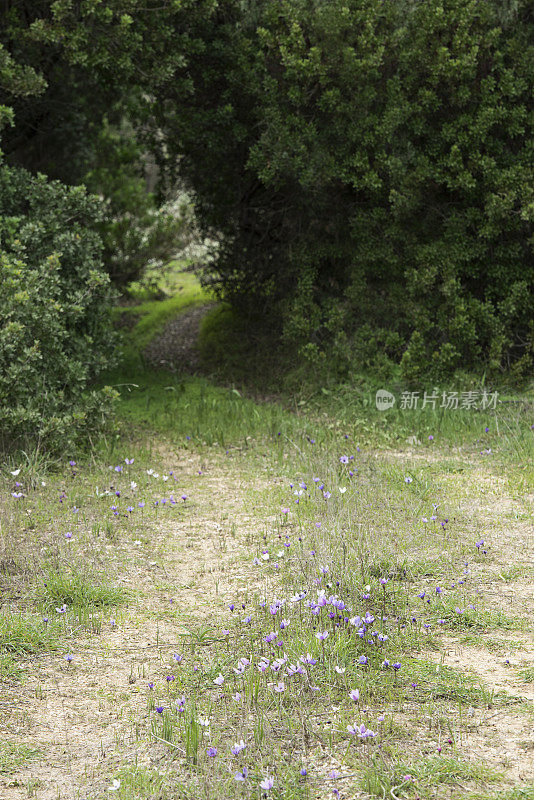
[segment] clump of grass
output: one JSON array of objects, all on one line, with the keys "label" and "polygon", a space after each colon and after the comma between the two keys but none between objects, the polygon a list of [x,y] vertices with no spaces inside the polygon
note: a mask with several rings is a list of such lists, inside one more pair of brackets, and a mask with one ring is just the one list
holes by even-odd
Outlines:
[{"label": "clump of grass", "polygon": [[3,614],[0,618],[0,654],[13,654],[17,655],[32,654],[42,650],[53,650],[58,648],[57,636],[58,632],[56,626],[46,623],[41,619],[25,616],[21,614]]},{"label": "clump of grass", "polygon": [[0,775],[9,775],[17,772],[28,763],[38,758],[41,751],[37,748],[18,744],[7,741],[0,741]]},{"label": "clump of grass", "polygon": [[376,760],[365,771],[360,783],[361,787],[371,795],[382,798],[387,797],[419,795],[432,787],[441,784],[448,784],[453,785],[459,781],[470,780],[480,782],[489,782],[498,780],[501,776],[499,772],[478,761],[472,761],[453,755],[426,758],[417,762],[407,763],[398,762],[392,765],[388,765],[382,760]]},{"label": "clump of grass", "polygon": [[526,683],[534,683],[534,666],[530,666],[519,670],[518,675],[521,680]]},{"label": "clump of grass", "polygon": [[38,592],[37,600],[45,609],[49,610],[66,605],[77,609],[100,608],[122,604],[128,599],[128,592],[123,588],[110,585],[104,577],[92,578],[81,573],[73,571],[69,573],[60,571],[52,571],[45,575],[42,588]]}]

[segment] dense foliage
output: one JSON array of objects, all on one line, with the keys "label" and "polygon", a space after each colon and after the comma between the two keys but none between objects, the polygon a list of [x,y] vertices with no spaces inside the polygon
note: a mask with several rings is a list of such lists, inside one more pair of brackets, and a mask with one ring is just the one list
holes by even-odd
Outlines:
[{"label": "dense foliage", "polygon": [[[156,85],[158,68],[164,69],[165,47],[171,45],[156,13],[139,13],[135,26],[126,11],[137,3],[121,0],[107,4],[50,3],[39,0],[6,0],[5,26],[0,27],[0,40],[7,58],[41,82],[38,92],[7,92],[7,98],[15,124],[3,131],[2,146],[6,161],[71,185],[82,183],[104,200],[104,214],[98,228],[104,243],[102,258],[104,266],[114,284],[122,288],[141,276],[147,265],[162,264],[188,243],[191,236],[190,211],[177,202],[175,187],[164,197],[155,195],[147,166],[147,152],[141,141],[141,119],[148,109],[148,97],[143,91]],[[148,64],[142,65],[143,40],[147,45]],[[8,87],[0,79],[0,103]]]},{"label": "dense foliage", "polygon": [[23,170],[0,165],[0,445],[4,448],[20,446],[29,441],[51,447],[66,447],[100,428],[106,416],[113,393],[109,390],[90,391],[88,383],[112,363],[113,341],[109,318],[110,294],[109,279],[100,266],[101,242],[92,228],[103,211],[97,198],[88,196],[83,187],[68,188],[59,182],[49,182],[42,176],[36,178]]},{"label": "dense foliage", "polygon": [[[527,375],[533,364],[532,287],[533,155],[530,105],[534,56],[527,0],[393,0],[281,0],[276,3],[235,0],[211,0],[162,3],[151,0],[95,2],[7,2],[9,25],[2,40],[14,58],[45,75],[49,87],[35,107],[21,93],[14,107],[20,122],[6,139],[7,157],[65,180],[85,179],[114,206],[104,237],[107,269],[118,283],[132,278],[150,248],[150,209],[140,201],[139,168],[143,150],[150,151],[160,167],[160,196],[183,181],[192,192],[202,233],[219,241],[213,274],[221,293],[239,309],[258,315],[313,363],[327,360],[341,376],[364,366],[388,372],[400,363],[406,380],[437,379],[462,368]],[[168,231],[164,225],[155,232],[165,244]]]},{"label": "dense foliage", "polygon": [[[301,351],[314,361],[327,354],[341,372],[368,365],[384,367],[401,362],[405,379],[438,378],[459,369],[482,368],[494,374],[506,367],[527,375],[533,363],[532,294],[533,149],[529,114],[534,60],[525,2],[509,6],[477,0],[457,0],[384,3],[380,0],[337,0],[327,3],[290,0],[273,4],[248,4],[243,17],[242,4],[220,3],[219,14],[202,24],[206,47],[201,59],[187,66],[194,88],[182,103],[156,104],[158,125],[176,162],[196,190],[201,221],[224,235],[216,272],[223,293],[241,307],[262,308],[281,325],[288,340],[301,343]],[[171,82],[163,90],[164,97],[175,97]]]}]

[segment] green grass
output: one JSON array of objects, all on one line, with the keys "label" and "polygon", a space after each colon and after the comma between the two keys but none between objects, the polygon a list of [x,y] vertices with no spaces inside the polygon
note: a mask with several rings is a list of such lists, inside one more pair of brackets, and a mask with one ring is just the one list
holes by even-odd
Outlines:
[{"label": "green grass", "polygon": [[65,604],[74,610],[89,609],[94,608],[99,609],[127,602],[128,594],[125,589],[110,585],[105,577],[94,578],[75,571],[70,572],[50,571],[44,576],[43,585],[37,592],[37,602],[45,609],[52,610]]},{"label": "green grass", "polygon": [[0,615],[0,679],[6,681],[19,680],[24,672],[19,663],[19,659],[33,656],[40,652],[47,652],[56,651],[60,645],[60,631],[57,623],[46,624],[41,617],[3,611]]},{"label": "green grass", "polygon": [[518,673],[519,678],[526,683],[534,683],[534,666],[530,666],[519,670]]},{"label": "green grass", "polygon": [[316,426],[285,410],[279,405],[268,403],[259,404],[242,397],[238,390],[216,387],[205,379],[185,378],[181,379],[160,371],[145,372],[135,385],[119,387],[121,394],[117,410],[118,418],[127,424],[130,431],[134,427],[140,436],[149,430],[170,436],[172,440],[185,446],[212,445],[216,443],[222,448],[232,445],[247,449],[251,447],[254,439],[270,438],[276,448],[281,443],[288,447],[288,439],[297,435],[299,447],[303,444],[308,431],[313,434]]},{"label": "green grass", "polygon": [[58,634],[57,626],[53,624],[47,625],[42,618],[20,614],[15,614],[3,612],[0,616],[0,653],[21,655],[37,653],[42,650],[52,650],[57,649],[58,644],[57,640]]},{"label": "green grass", "polygon": [[7,775],[15,773],[19,771],[30,762],[34,761],[41,755],[41,751],[37,748],[13,743],[6,741],[0,741],[0,775]]},{"label": "green grass", "polygon": [[499,772],[478,761],[471,761],[453,755],[449,756],[432,757],[411,762],[401,762],[388,766],[384,763],[377,760],[374,764],[365,770],[360,786],[371,795],[379,798],[402,797],[412,797],[441,784],[455,785],[459,781],[470,781],[485,782],[498,780],[500,776]]}]

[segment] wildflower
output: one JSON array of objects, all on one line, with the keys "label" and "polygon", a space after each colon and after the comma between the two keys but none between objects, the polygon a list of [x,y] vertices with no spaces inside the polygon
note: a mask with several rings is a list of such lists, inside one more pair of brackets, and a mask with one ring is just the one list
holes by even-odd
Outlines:
[{"label": "wildflower", "polygon": [[342,668],[336,665],[334,668],[335,672],[340,675],[342,675],[346,672],[346,668]]},{"label": "wildflower", "polygon": [[329,632],[327,631],[323,631],[325,632],[320,632],[316,633],[316,638],[320,641],[324,641],[329,636]]},{"label": "wildflower", "polygon": [[224,678],[222,674],[220,672],[219,675],[214,679],[213,683],[217,685],[218,686],[222,686],[222,685],[224,682]]},{"label": "wildflower", "polygon": [[74,657],[73,655],[69,653],[64,656],[65,660],[70,664],[72,661]]},{"label": "wildflower", "polygon": [[406,476],[404,479],[405,483],[409,484],[409,483],[413,482],[413,478],[410,476]]},{"label": "wildflower", "polygon": [[239,742],[236,742],[232,748],[231,749],[231,753],[236,756],[246,749],[246,745],[243,739]]},{"label": "wildflower", "polygon": [[247,779],[248,775],[248,770],[246,766],[244,766],[241,772],[239,772],[235,773],[234,778],[237,781],[243,782]]},{"label": "wildflower", "polygon": [[270,777],[269,777],[260,782],[260,786],[263,790],[267,792],[274,787],[274,778]]},{"label": "wildflower", "polygon": [[[112,784],[112,785],[107,788],[107,791],[116,791],[120,788],[121,782],[119,779],[113,779]],[[72,463],[76,463],[74,462],[69,462]]]},{"label": "wildflower", "polygon": [[357,735],[361,739],[372,738],[376,737],[377,734],[371,730],[366,728],[363,723],[359,726],[354,726],[348,725],[347,728],[348,732],[352,735]]},{"label": "wildflower", "polygon": [[282,629],[282,630],[290,626],[290,621],[288,620],[281,620],[280,625],[280,629]]},{"label": "wildflower", "polygon": [[199,717],[198,722],[200,726],[208,728],[210,727],[210,719],[206,717],[207,718],[203,718]]},{"label": "wildflower", "polygon": [[181,663],[183,659],[183,658],[181,655],[177,654],[173,654],[173,658],[177,663]]},{"label": "wildflower", "polygon": [[155,711],[160,714],[162,714],[164,710],[164,708],[163,706],[159,706],[155,708]]},{"label": "wildflower", "polygon": [[361,665],[366,665],[368,662],[368,658],[365,656],[363,655],[359,657],[358,662]]},{"label": "wildflower", "polygon": [[349,696],[352,701],[357,702],[359,701],[360,693],[358,689],[354,689],[349,692]]},{"label": "wildflower", "polygon": [[213,757],[213,758],[217,756],[217,748],[212,746],[208,748],[206,752],[208,757]]},{"label": "wildflower", "polygon": [[300,771],[301,776],[305,777],[307,775],[307,771],[306,768],[302,767]]}]

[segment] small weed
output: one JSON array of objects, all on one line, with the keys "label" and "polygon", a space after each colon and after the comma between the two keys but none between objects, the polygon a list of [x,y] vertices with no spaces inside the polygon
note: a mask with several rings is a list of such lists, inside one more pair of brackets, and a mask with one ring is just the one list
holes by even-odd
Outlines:
[{"label": "small weed", "polygon": [[12,774],[17,772],[28,763],[38,758],[41,752],[38,748],[21,745],[6,741],[0,741],[0,775]]},{"label": "small weed", "polygon": [[518,672],[518,676],[523,682],[528,683],[534,683],[534,666],[530,666],[519,670]]}]

